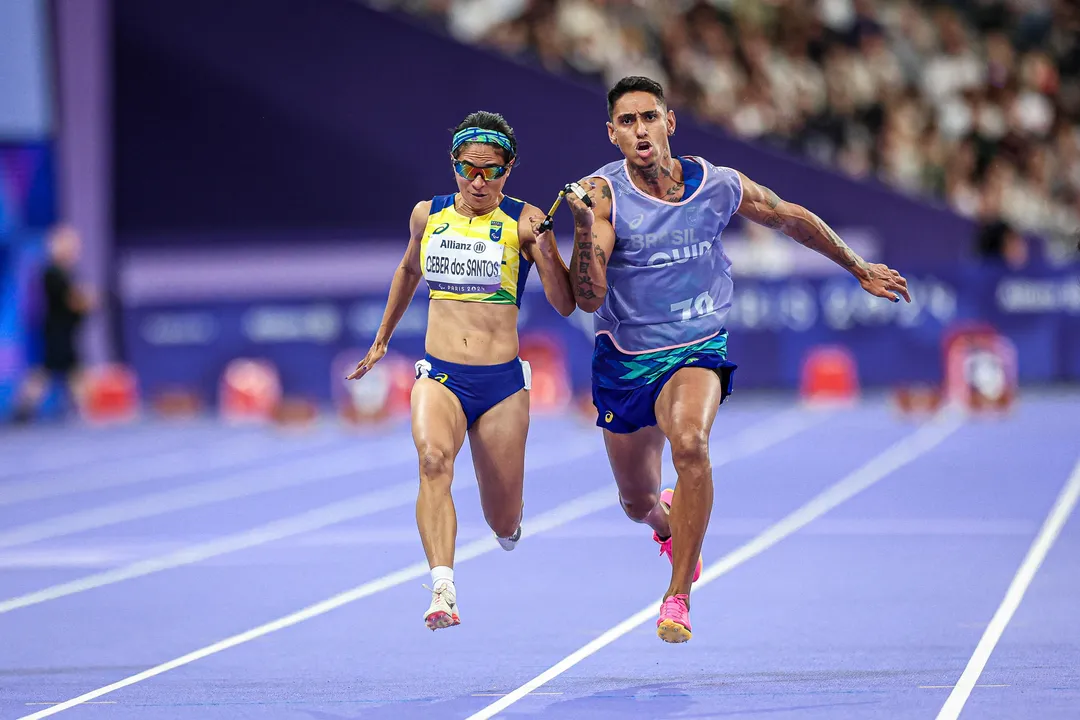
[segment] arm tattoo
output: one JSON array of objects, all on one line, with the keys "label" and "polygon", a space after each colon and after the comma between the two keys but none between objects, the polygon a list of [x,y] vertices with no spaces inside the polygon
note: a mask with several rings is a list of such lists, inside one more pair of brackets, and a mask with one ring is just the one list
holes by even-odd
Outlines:
[{"label": "arm tattoo", "polygon": [[758,222],[769,228],[781,230],[804,246],[822,254],[854,274],[861,275],[867,273],[867,264],[818,216],[798,206],[781,207],[781,200],[776,193],[767,187],[760,186],[764,195],[763,204],[759,201],[756,206],[760,213]]},{"label": "arm tattoo", "polygon": [[578,248],[577,255],[578,264],[574,292],[579,299],[588,300],[595,299],[596,295],[593,289],[594,281],[591,275],[591,268],[594,255],[594,246],[593,241],[596,237],[595,233],[575,229],[575,244]]},{"label": "arm tattoo", "polygon": [[762,223],[767,227],[771,229],[779,229],[783,227],[785,223],[784,219],[776,210],[780,203],[780,199],[775,192],[768,188],[762,187],[765,194],[765,201],[768,207],[772,212],[764,217]]},{"label": "arm tattoo", "polygon": [[762,187],[766,194],[766,201],[769,208],[775,210],[778,205],[779,205],[780,199],[775,192],[768,188]]},{"label": "arm tattoo", "polygon": [[836,233],[823,222],[820,223],[832,248],[839,252],[841,261],[844,266],[850,268],[855,267],[858,263],[858,259],[856,255]]},{"label": "arm tattoo", "polygon": [[596,296],[591,287],[591,279],[587,276],[578,276],[578,286],[574,289],[579,298],[586,300],[594,299]]},{"label": "arm tattoo", "polygon": [[[598,234],[591,228],[579,227],[575,221],[572,282],[574,296],[579,301],[593,301],[604,295],[604,271],[607,261],[607,256],[603,249],[597,245]],[[593,201],[594,207],[599,204],[598,196],[611,201],[612,194],[608,183],[587,180],[590,187],[589,194]]]},{"label": "arm tattoo", "polygon": [[795,239],[801,244],[819,252],[851,271],[855,269],[866,270],[866,264],[828,225],[817,216],[810,213],[809,226],[803,230],[803,235],[796,235]]}]

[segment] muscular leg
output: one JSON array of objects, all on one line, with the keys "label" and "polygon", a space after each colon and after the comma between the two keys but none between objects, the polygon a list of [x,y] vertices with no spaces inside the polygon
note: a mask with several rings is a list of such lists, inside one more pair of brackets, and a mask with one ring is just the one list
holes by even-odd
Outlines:
[{"label": "muscular leg", "polygon": [[616,481],[623,509],[629,518],[636,522],[648,524],[661,538],[669,537],[671,532],[667,513],[659,501],[662,453],[665,440],[663,433],[653,425],[628,434],[616,434],[605,429],[603,434],[610,464]]},{"label": "muscular leg", "polygon": [[411,394],[413,439],[418,453],[420,481],[416,509],[416,520],[427,559],[430,567],[453,566],[457,524],[451,489],[454,461],[464,441],[466,421],[459,402],[451,391],[433,379],[421,378],[416,381]]},{"label": "muscular leg", "polygon": [[709,437],[718,408],[722,389],[719,378],[713,371],[703,368],[683,368],[675,373],[662,390],[655,405],[656,420],[671,446],[672,458],[678,477],[676,492],[679,502],[673,502],[670,514],[672,541],[672,578],[664,598],[677,594],[689,594],[695,569],[711,513],[713,501],[713,483],[709,447]]},{"label": "muscular leg", "polygon": [[521,523],[525,448],[529,424],[529,393],[524,388],[491,408],[478,419],[468,431],[472,456],[479,487],[481,503],[486,521],[499,538],[511,538]]}]

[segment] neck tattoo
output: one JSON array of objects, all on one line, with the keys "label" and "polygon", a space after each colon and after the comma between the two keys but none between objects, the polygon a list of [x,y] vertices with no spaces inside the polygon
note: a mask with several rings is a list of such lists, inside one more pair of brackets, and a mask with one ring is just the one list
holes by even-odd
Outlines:
[{"label": "neck tattoo", "polygon": [[669,201],[677,201],[681,200],[685,186],[683,181],[675,176],[675,163],[672,158],[669,151],[664,151],[661,155],[659,162],[647,168],[631,168],[634,175],[640,178],[645,185],[644,190],[654,197]]}]

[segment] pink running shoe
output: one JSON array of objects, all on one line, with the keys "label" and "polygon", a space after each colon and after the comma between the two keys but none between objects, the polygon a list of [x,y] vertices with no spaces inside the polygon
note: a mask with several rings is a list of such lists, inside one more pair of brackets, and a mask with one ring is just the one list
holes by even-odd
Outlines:
[{"label": "pink running shoe", "polygon": [[657,622],[657,634],[659,638],[668,643],[682,643],[691,639],[691,625],[689,619],[688,596],[684,594],[678,594],[667,598],[661,606],[659,618]]},{"label": "pink running shoe", "polygon": [[[671,562],[673,562],[672,546],[671,537],[662,542],[657,534],[654,530],[653,538],[660,546],[660,555],[666,554]],[[663,489],[660,495],[660,502],[664,504],[670,510],[674,492],[671,488]],[[692,582],[696,582],[699,578],[702,572],[703,564],[703,558],[699,555]]]}]

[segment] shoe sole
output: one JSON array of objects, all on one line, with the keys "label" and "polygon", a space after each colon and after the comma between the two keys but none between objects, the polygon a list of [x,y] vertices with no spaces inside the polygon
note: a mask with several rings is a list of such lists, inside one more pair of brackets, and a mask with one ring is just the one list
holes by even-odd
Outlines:
[{"label": "shoe sole", "polygon": [[672,620],[664,620],[657,626],[657,634],[660,639],[669,643],[684,643],[691,639],[692,635],[688,629],[680,624]]},{"label": "shoe sole", "polygon": [[458,616],[449,614],[443,611],[437,611],[425,617],[425,623],[427,627],[433,631],[453,626],[460,624],[460,620]]}]

